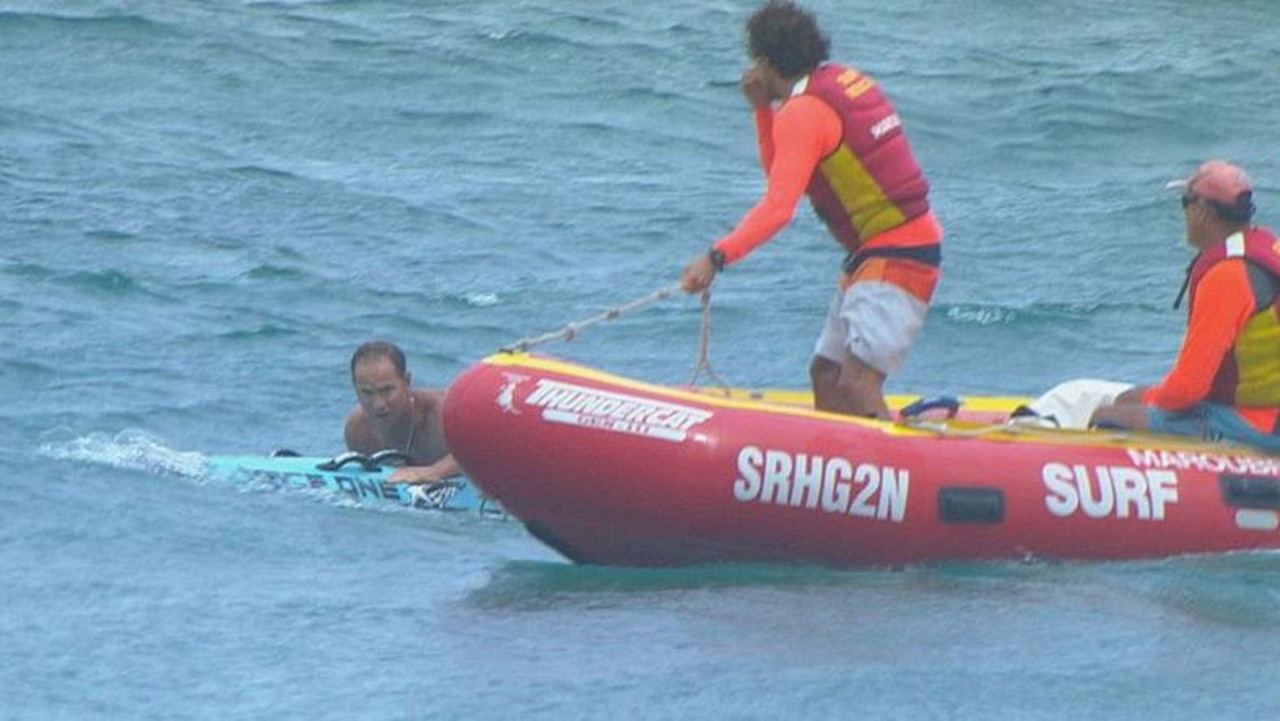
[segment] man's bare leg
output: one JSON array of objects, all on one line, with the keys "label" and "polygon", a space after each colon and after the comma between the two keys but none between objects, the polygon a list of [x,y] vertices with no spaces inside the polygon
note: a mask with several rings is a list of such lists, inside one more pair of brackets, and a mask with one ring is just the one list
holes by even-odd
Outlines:
[{"label": "man's bare leg", "polygon": [[1137,430],[1145,430],[1148,426],[1148,411],[1146,406],[1138,403],[1124,403],[1119,404],[1103,406],[1095,410],[1090,420],[1090,426],[1101,426],[1119,427]]},{"label": "man's bare leg", "polygon": [[855,358],[851,358],[840,364],[820,356],[815,356],[811,364],[810,373],[814,392],[815,408],[819,410],[844,414],[887,419],[891,418],[883,394],[884,374]]}]

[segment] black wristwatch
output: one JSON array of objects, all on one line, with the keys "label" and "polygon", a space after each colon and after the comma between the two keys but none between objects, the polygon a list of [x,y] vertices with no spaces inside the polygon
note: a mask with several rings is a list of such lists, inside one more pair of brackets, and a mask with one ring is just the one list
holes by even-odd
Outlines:
[{"label": "black wristwatch", "polygon": [[708,256],[710,259],[714,268],[718,272],[724,271],[726,259],[724,252],[712,247],[708,252]]}]

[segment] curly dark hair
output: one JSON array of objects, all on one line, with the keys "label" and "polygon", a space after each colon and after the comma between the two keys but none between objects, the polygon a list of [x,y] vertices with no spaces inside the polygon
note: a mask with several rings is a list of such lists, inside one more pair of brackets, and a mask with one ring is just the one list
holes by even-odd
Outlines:
[{"label": "curly dark hair", "polygon": [[801,8],[790,0],[769,0],[751,16],[746,23],[748,55],[755,59],[766,59],[783,77],[794,77],[810,73],[822,62],[829,58],[829,39],[820,29],[813,14]]}]

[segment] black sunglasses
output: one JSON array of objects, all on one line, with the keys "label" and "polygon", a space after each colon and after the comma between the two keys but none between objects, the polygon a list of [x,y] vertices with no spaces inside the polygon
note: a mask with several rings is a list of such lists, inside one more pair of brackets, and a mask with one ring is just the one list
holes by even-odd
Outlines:
[{"label": "black sunglasses", "polygon": [[1198,201],[1199,197],[1193,193],[1186,193],[1181,196],[1181,206],[1184,210]]}]

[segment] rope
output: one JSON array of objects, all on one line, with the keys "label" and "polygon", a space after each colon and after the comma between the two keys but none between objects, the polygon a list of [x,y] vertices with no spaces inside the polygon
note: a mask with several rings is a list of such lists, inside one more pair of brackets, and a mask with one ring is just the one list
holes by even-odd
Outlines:
[{"label": "rope", "polygon": [[571,341],[582,331],[602,322],[616,319],[624,314],[667,298],[681,291],[681,287],[678,283],[658,290],[646,296],[642,297],[583,320],[570,323],[561,329],[538,336],[519,340],[512,344],[501,349],[504,352],[512,353],[525,352],[536,346],[555,340]]},{"label": "rope", "polygon": [[1130,443],[1134,440],[1132,434],[1121,431],[1106,432],[1098,430],[1066,429],[1054,427],[1045,427],[1013,419],[994,424],[979,424],[957,423],[946,421],[934,421],[917,417],[912,417],[898,421],[899,425],[945,437],[968,438],[977,438],[990,436],[1025,437],[1035,437],[1051,443],[1074,443],[1084,439],[1114,444],[1121,443]]},{"label": "rope", "polygon": [[711,296],[710,287],[706,287],[701,296],[702,313],[699,346],[696,366],[688,383],[690,387],[695,386],[698,379],[705,372],[708,378],[725,391],[725,396],[729,395],[729,386],[712,368],[710,362],[711,314],[710,300]]},{"label": "rope", "polygon": [[[536,346],[555,340],[571,341],[583,330],[603,322],[616,319],[624,314],[665,299],[681,291],[681,285],[677,283],[583,320],[569,323],[561,329],[530,338],[521,339],[512,344],[501,348],[502,353],[523,353]],[[711,313],[711,295],[709,286],[701,295],[702,312],[699,345],[696,366],[688,384],[693,387],[703,373],[729,395],[729,386],[710,365]]]}]

